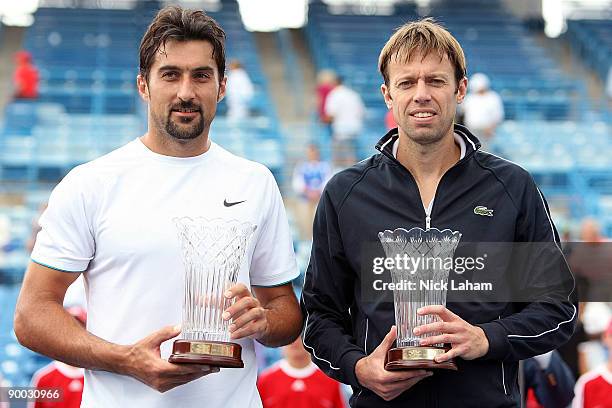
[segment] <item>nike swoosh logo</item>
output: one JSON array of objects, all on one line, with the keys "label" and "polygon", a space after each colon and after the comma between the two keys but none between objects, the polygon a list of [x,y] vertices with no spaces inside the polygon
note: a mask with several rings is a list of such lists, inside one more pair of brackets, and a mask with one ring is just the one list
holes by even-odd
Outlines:
[{"label": "nike swoosh logo", "polygon": [[246,200],[239,201],[235,202],[227,202],[226,198],[223,203],[225,207],[229,207],[245,202]]}]

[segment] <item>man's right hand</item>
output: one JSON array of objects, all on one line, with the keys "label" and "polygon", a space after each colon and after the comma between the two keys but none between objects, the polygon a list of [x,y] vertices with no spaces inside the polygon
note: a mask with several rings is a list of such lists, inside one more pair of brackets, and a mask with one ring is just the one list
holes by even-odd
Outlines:
[{"label": "man's right hand", "polygon": [[359,360],[356,364],[355,369],[355,373],[360,384],[364,387],[372,391],[386,401],[392,400],[424,378],[431,376],[434,372],[423,370],[389,371],[385,370],[385,359],[387,352],[392,346],[396,338],[396,328],[394,325],[381,343],[371,354]]},{"label": "man's right hand", "polygon": [[173,364],[161,358],[160,349],[160,345],[165,341],[176,337],[180,332],[180,327],[176,326],[167,326],[143,339],[129,347],[127,362],[126,363],[125,374],[129,375],[162,393],[176,387],[187,383],[209,374],[219,372],[219,368],[206,365],[192,364]]}]

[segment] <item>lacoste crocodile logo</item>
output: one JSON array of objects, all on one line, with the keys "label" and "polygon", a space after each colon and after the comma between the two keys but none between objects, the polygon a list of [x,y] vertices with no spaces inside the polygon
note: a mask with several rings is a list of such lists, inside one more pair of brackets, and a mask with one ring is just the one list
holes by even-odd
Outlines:
[{"label": "lacoste crocodile logo", "polygon": [[484,216],[493,217],[493,209],[489,209],[485,206],[476,206],[473,211],[476,215]]}]

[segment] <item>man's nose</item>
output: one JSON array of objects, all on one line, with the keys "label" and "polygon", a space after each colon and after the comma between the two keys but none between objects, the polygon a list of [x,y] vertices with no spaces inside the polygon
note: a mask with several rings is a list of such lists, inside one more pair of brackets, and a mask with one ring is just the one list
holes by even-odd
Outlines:
[{"label": "man's nose", "polygon": [[195,94],[194,85],[191,80],[191,78],[183,78],[179,84],[179,88],[177,92],[177,96],[180,100],[185,101],[189,101],[195,98]]},{"label": "man's nose", "polygon": [[414,97],[414,101],[417,103],[425,103],[430,101],[431,99],[430,90],[426,83],[424,79],[419,79],[416,84],[415,94]]}]

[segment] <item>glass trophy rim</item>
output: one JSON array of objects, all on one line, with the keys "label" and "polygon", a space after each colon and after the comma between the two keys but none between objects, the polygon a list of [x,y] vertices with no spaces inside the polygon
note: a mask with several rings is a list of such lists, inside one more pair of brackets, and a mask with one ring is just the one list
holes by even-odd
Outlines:
[{"label": "glass trophy rim", "polygon": [[403,227],[399,227],[392,230],[386,229],[378,233],[379,238],[380,238],[387,234],[395,234],[398,232],[404,232],[408,234],[415,231],[423,232],[425,233],[429,231],[437,232],[441,234],[448,232],[453,236],[461,237],[462,235],[461,231],[454,230],[447,228],[441,230],[435,227],[432,227],[424,229],[420,227],[413,227],[409,229]]},{"label": "glass trophy rim", "polygon": [[195,216],[186,215],[182,216],[175,216],[170,219],[175,223],[179,221],[187,219],[194,221],[202,221],[213,222],[217,221],[221,222],[230,223],[234,222],[238,224],[252,227],[257,228],[257,225],[249,221],[239,220],[235,218],[229,218],[217,217],[209,218],[205,216]]}]

